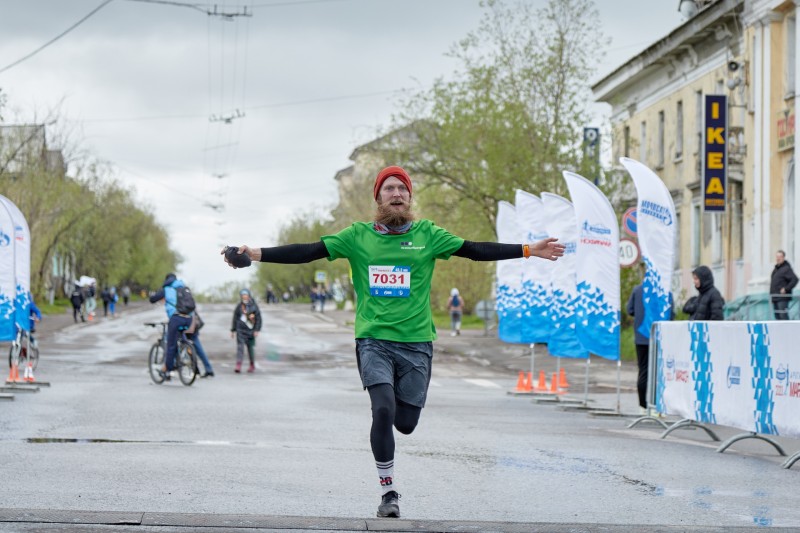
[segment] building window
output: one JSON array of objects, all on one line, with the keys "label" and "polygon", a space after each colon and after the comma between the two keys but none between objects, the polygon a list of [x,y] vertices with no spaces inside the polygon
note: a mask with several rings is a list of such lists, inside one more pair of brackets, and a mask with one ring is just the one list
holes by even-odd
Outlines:
[{"label": "building window", "polygon": [[675,159],[678,160],[682,159],[683,145],[683,102],[678,100],[676,107],[676,130],[675,153]]},{"label": "building window", "polygon": [[623,140],[624,154],[623,152],[624,157],[630,157],[630,125],[625,125],[623,133]]},{"label": "building window", "polygon": [[786,52],[785,72],[786,78],[785,82],[786,88],[786,98],[795,97],[796,87],[796,48],[796,17],[788,17],[786,27],[786,37],[787,39],[785,48]]},{"label": "building window", "polygon": [[665,115],[663,110],[659,111],[658,118],[658,126],[657,151],[657,168],[663,168],[665,159]]},{"label": "building window", "polygon": [[692,251],[691,264],[693,268],[700,264],[701,248],[701,236],[702,216],[700,203],[698,198],[697,202],[693,202],[692,209]]},{"label": "building window", "polygon": [[643,164],[647,164],[647,157],[646,120],[641,122],[640,136],[639,159]]},{"label": "building window", "polygon": [[702,91],[695,91],[696,107],[696,114],[695,119],[696,123],[695,128],[697,140],[696,149],[696,154],[702,154],[703,130],[704,116],[703,95]]}]

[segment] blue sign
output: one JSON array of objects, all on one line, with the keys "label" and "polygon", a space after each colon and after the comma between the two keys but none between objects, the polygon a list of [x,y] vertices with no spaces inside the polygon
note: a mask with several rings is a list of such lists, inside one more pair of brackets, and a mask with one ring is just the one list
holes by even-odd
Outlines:
[{"label": "blue sign", "polygon": [[726,208],[727,166],[727,97],[723,95],[705,95],[705,117],[703,163],[703,178],[704,192],[703,203],[704,211],[719,212],[724,212]]}]

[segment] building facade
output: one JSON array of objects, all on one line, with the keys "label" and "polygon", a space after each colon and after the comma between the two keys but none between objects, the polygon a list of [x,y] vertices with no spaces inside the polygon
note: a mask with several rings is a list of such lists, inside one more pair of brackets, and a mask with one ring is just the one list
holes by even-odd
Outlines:
[{"label": "building facade", "polygon": [[[800,253],[800,244],[795,250],[794,237],[800,234],[800,215],[794,215],[800,205],[793,169],[797,149],[794,140],[795,94],[798,87],[796,13],[796,0],[698,0],[691,18],[592,86],[597,101],[611,104],[613,164],[618,167],[618,159],[623,155],[643,162],[662,178],[672,195],[677,210],[674,291],[678,303],[695,293],[690,273],[698,264],[711,267],[717,286],[727,301],[749,293],[767,292],[776,249],[785,249],[791,263]],[[724,213],[704,211],[704,103],[706,94],[727,96],[726,180]],[[628,201],[635,204],[635,191]]]}]

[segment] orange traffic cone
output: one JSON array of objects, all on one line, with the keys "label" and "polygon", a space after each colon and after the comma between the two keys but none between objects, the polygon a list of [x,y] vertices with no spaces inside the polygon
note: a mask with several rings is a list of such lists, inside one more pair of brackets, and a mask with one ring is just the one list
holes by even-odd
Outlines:
[{"label": "orange traffic cone", "polygon": [[539,375],[538,382],[535,388],[536,391],[545,392],[547,391],[547,387],[545,373],[544,371],[540,371]]},{"label": "orange traffic cone", "polygon": [[569,385],[566,378],[565,370],[563,367],[560,369],[558,385],[560,389],[568,389]]},{"label": "orange traffic cone", "polygon": [[19,379],[18,366],[16,363],[12,363],[11,367],[10,368],[9,376],[6,381],[8,383],[14,383],[19,382]]},{"label": "orange traffic cone", "polygon": [[533,388],[532,384],[533,384],[532,372],[528,372],[527,377],[527,379],[524,385],[525,387],[525,392],[532,392]]},{"label": "orange traffic cone", "polygon": [[35,379],[33,373],[33,368],[31,363],[28,363],[28,364],[25,369],[24,374],[23,380],[26,382],[31,383],[35,382]]},{"label": "orange traffic cone", "polygon": [[550,393],[558,394],[559,393],[558,386],[558,374],[554,372],[552,375],[550,391]]},{"label": "orange traffic cone", "polygon": [[522,370],[519,373],[517,385],[515,390],[518,392],[525,392],[526,383],[525,374]]}]

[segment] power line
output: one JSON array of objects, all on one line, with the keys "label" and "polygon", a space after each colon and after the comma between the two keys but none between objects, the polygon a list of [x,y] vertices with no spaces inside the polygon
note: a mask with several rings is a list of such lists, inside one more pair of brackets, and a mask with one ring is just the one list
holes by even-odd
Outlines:
[{"label": "power line", "polygon": [[0,73],[1,73],[11,68],[32,57],[70,32],[81,24],[113,0],[105,0],[105,1],[77,22],[60,34],[24,57],[0,69]]},{"label": "power line", "polygon": [[202,6],[205,4],[191,4],[183,2],[172,1],[168,0],[126,0],[128,1],[146,3],[160,4],[165,5],[169,5],[181,7],[185,7],[197,10],[203,13],[208,13],[208,10]]},{"label": "power line", "polygon": [[360,98],[384,95],[390,94],[402,91],[402,89],[397,89],[395,90],[346,95],[313,99],[299,100],[280,103],[251,106],[245,109],[259,109],[284,107],[309,104],[326,102]]},{"label": "power line", "polygon": [[[383,91],[326,97],[312,99],[298,100],[267,104],[245,107],[244,110],[250,110],[287,107],[353,99],[363,98],[386,95],[402,92],[405,89],[394,89],[396,90]],[[207,119],[209,115],[195,114],[175,114],[171,115],[160,115],[133,117],[105,118],[90,118],[81,120],[75,119],[75,121],[86,122],[126,122],[177,119],[196,119],[200,118]]]},{"label": "power line", "polygon": [[278,7],[291,6],[303,4],[321,3],[340,2],[349,0],[295,0],[290,2],[276,2],[257,4],[255,4],[251,7]]}]

